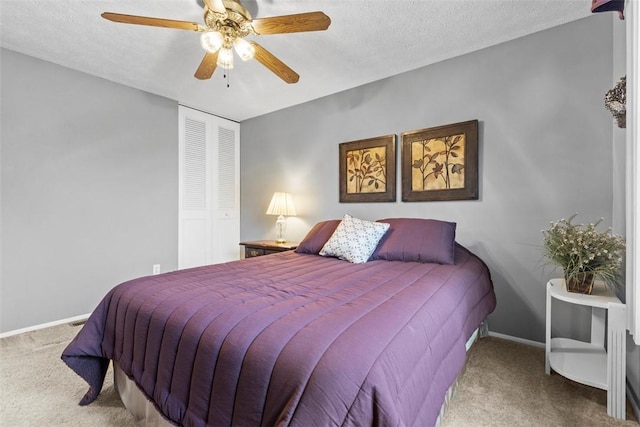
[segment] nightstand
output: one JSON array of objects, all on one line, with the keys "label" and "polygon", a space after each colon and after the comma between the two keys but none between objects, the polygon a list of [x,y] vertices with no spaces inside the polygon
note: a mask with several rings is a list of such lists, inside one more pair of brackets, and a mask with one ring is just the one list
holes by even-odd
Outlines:
[{"label": "nightstand", "polygon": [[[571,380],[607,391],[607,414],[613,418],[625,419],[625,405],[626,401],[625,388],[626,364],[626,327],[625,306],[604,283],[596,282],[591,295],[568,292],[563,279],[552,279],[547,283],[546,306],[546,349],[545,372],[550,375],[551,369]],[[551,338],[551,310],[552,298],[575,304],[591,307],[592,313],[590,343],[567,338]],[[607,345],[605,346],[605,332]]]},{"label": "nightstand", "polygon": [[298,246],[298,242],[292,242],[278,243],[273,240],[259,240],[257,241],[249,241],[241,242],[239,243],[245,247],[245,258],[248,258],[266,255],[285,251],[294,250]]}]

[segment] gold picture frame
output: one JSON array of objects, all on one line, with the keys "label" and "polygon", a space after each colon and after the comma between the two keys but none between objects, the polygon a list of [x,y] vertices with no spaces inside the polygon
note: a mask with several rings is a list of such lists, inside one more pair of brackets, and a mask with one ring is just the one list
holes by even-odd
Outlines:
[{"label": "gold picture frame", "polygon": [[469,121],[457,123],[402,133],[402,202],[430,201],[467,200],[478,200],[478,119]]},{"label": "gold picture frame", "polygon": [[339,175],[340,203],[365,202],[394,202],[396,198],[396,134],[355,141],[339,143]]}]

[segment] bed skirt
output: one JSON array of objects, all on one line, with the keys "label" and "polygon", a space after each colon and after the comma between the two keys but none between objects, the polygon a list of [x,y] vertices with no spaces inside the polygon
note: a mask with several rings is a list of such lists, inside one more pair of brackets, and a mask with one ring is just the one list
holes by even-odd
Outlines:
[{"label": "bed skirt", "polygon": [[127,377],[118,364],[114,361],[113,363],[114,379],[114,386],[121,400],[126,408],[135,418],[139,427],[169,427],[174,425],[161,415],[154,405],[143,393],[131,379]]},{"label": "bed skirt", "polygon": [[[136,418],[139,427],[171,427],[175,425],[161,415],[152,402],[145,396],[131,379],[127,377],[115,361],[113,364],[114,372],[114,385],[124,405],[131,414]],[[439,427],[459,382],[466,371],[466,362],[463,368],[447,391],[436,422],[436,427]],[[476,329],[466,343],[466,350],[468,351],[478,338],[486,335],[486,330],[485,323]]]}]

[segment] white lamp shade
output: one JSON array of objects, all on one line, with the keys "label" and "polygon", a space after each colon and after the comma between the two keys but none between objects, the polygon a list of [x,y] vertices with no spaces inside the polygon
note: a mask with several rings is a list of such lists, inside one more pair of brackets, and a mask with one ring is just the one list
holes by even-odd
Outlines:
[{"label": "white lamp shade", "polygon": [[225,69],[233,69],[234,66],[233,61],[233,52],[231,49],[223,47],[219,51],[217,62],[218,66]]},{"label": "white lamp shade", "polygon": [[209,31],[204,33],[200,36],[201,45],[203,49],[210,53],[214,53],[218,51],[222,47],[223,43],[223,35],[216,31]]},{"label": "white lamp shade", "polygon": [[240,58],[244,61],[250,60],[250,59],[254,58],[255,54],[255,50],[254,46],[242,38],[237,38],[233,44],[236,51]]},{"label": "white lamp shade", "polygon": [[295,216],[296,213],[291,194],[283,192],[275,192],[272,198],[268,208],[265,214],[272,215]]}]

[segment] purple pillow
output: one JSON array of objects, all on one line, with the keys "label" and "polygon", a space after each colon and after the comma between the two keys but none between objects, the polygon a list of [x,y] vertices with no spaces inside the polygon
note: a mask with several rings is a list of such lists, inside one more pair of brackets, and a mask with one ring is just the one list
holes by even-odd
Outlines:
[{"label": "purple pillow", "polygon": [[325,220],[327,221],[318,222],[307,234],[303,240],[298,246],[295,252],[309,254],[318,254],[328,240],[332,235],[341,221],[342,220]]},{"label": "purple pillow", "polygon": [[378,222],[390,223],[390,227],[371,257],[371,260],[406,261],[412,261],[426,263],[454,264],[455,242],[455,235],[456,223],[429,219],[407,218],[378,219]]}]

